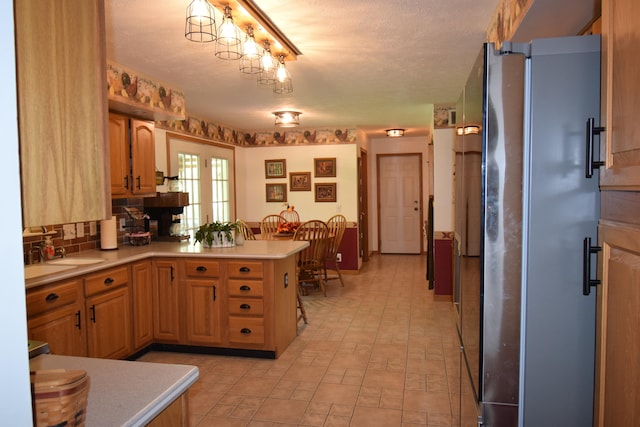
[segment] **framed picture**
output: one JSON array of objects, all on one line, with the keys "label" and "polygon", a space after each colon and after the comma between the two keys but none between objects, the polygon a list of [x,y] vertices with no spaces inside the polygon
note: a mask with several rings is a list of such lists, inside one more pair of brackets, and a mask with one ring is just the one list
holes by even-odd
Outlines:
[{"label": "framed picture", "polygon": [[277,184],[266,184],[266,202],[287,202],[287,183],[279,183]]},{"label": "framed picture", "polygon": [[315,183],[315,202],[336,202],[336,183]]},{"label": "framed picture", "polygon": [[314,158],[315,165],[315,169],[314,167],[315,172],[314,177],[336,177],[336,158]]},{"label": "framed picture", "polygon": [[290,191],[311,191],[311,172],[292,172],[289,174],[290,178]]},{"label": "framed picture", "polygon": [[265,160],[265,178],[269,179],[272,178],[286,178],[286,159],[277,159],[275,160]]}]

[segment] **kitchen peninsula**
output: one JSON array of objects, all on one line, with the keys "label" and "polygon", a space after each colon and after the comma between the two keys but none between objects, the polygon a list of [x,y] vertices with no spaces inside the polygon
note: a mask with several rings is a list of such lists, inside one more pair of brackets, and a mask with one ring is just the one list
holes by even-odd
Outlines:
[{"label": "kitchen peninsula", "polygon": [[145,246],[122,246],[112,251],[88,251],[56,261],[25,267],[29,339],[48,342],[53,354],[118,359],[130,358],[149,349],[170,349],[277,358],[295,338],[297,331],[295,263],[295,254],[309,245],[303,241],[246,241],[243,245],[224,248],[204,248],[198,243],[153,242]]}]

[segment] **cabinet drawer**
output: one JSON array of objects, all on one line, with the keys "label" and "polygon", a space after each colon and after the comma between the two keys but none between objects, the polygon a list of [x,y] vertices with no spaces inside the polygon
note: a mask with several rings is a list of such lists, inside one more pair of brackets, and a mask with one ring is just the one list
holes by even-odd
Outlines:
[{"label": "cabinet drawer", "polygon": [[229,279],[227,285],[227,291],[229,296],[258,297],[262,297],[264,292],[263,291],[264,288],[263,281],[259,280],[245,280]]},{"label": "cabinet drawer", "polygon": [[236,315],[263,315],[264,311],[263,300],[257,298],[253,299],[249,298],[228,298],[228,310],[229,314]]},{"label": "cabinet drawer", "polygon": [[263,278],[263,270],[264,270],[262,262],[252,262],[232,261],[228,263],[228,273],[229,277],[238,278]]},{"label": "cabinet drawer", "polygon": [[88,296],[110,289],[127,284],[128,282],[128,266],[124,266],[107,270],[91,275],[86,276],[85,281],[85,294]]},{"label": "cabinet drawer", "polygon": [[239,317],[229,316],[229,342],[251,344],[264,344],[265,337],[264,334],[264,322],[262,318]]},{"label": "cabinet drawer", "polygon": [[74,303],[78,300],[79,286],[80,285],[78,280],[71,281],[44,287],[39,289],[27,292],[26,298],[27,306],[27,313],[29,317],[42,313],[46,311]]},{"label": "cabinet drawer", "polygon": [[214,278],[219,276],[219,261],[214,261],[206,260],[189,260],[185,261],[185,265],[186,275],[189,277],[197,277]]}]

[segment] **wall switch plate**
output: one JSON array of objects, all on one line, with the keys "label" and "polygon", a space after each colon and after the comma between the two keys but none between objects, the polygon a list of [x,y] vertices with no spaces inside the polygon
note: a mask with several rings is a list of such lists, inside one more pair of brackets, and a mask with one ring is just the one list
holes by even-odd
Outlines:
[{"label": "wall switch plate", "polygon": [[90,236],[98,235],[97,234],[97,225],[96,221],[93,221],[89,222],[89,232]]},{"label": "wall switch plate", "polygon": [[85,224],[82,222],[76,224],[76,238],[83,238],[85,235]]},{"label": "wall switch plate", "polygon": [[336,256],[336,261],[338,262],[342,262],[342,255],[341,253],[337,253]]},{"label": "wall switch plate", "polygon": [[64,224],[63,227],[63,240],[71,240],[76,238],[76,224]]},{"label": "wall switch plate", "polygon": [[124,231],[125,229],[126,223],[126,219],[124,218],[120,218],[119,223],[119,231]]}]

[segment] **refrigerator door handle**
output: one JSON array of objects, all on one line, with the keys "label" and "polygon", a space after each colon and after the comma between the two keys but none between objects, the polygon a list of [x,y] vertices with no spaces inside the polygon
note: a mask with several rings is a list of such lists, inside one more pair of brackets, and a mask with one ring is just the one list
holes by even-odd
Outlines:
[{"label": "refrigerator door handle", "polygon": [[591,237],[586,237],[583,241],[583,295],[587,296],[590,295],[590,291],[591,287],[601,284],[601,281],[598,279],[591,279],[591,255],[600,252],[602,248],[599,246],[591,246]]},{"label": "refrigerator door handle", "polygon": [[597,161],[593,160],[594,154],[594,135],[600,135],[601,132],[605,131],[605,127],[596,127],[594,123],[595,122],[594,118],[588,118],[586,124],[586,166],[585,164],[586,169],[585,178],[592,178],[594,169],[598,168],[604,165],[606,163],[603,161]]}]

